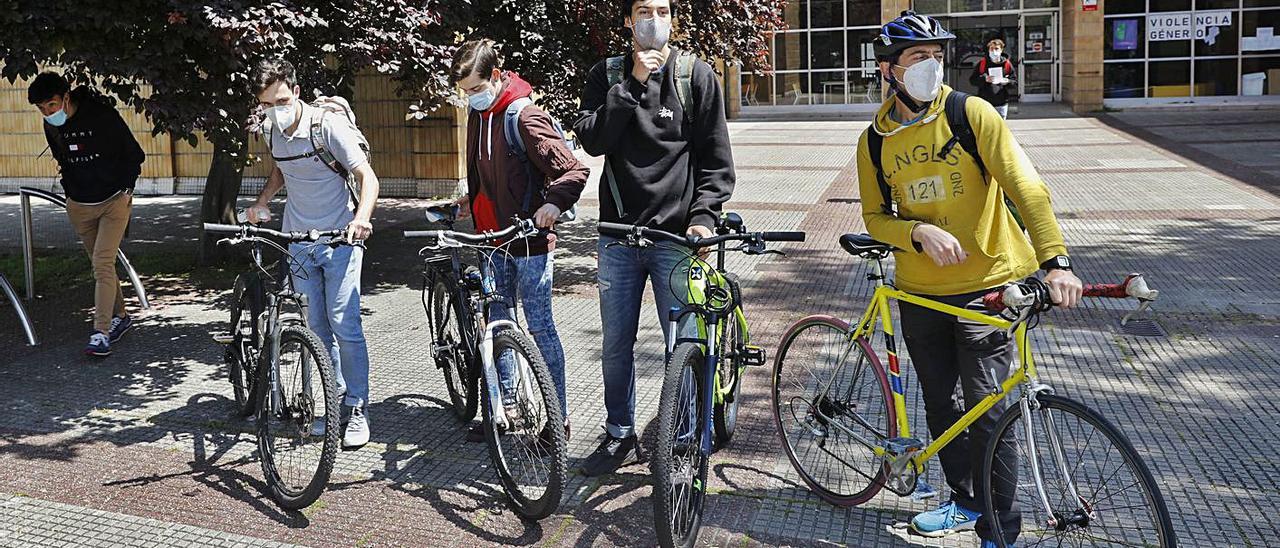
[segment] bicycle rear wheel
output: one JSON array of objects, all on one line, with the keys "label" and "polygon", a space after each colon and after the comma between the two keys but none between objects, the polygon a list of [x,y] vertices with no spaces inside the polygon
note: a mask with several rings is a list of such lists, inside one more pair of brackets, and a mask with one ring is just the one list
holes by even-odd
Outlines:
[{"label": "bicycle rear wheel", "polygon": [[242,276],[237,278],[231,304],[230,315],[231,341],[224,352],[224,359],[227,363],[237,411],[242,417],[254,414],[259,398],[257,392],[258,366],[261,348],[262,306],[261,287],[255,278]]},{"label": "bicycle rear wheel", "polygon": [[444,273],[436,272],[428,278],[432,285],[427,295],[428,313],[433,340],[433,357],[437,367],[443,371],[453,411],[462,423],[467,423],[476,416],[478,403],[478,376],[473,364],[472,342],[475,336],[470,327],[470,317],[461,310],[455,299],[456,284],[449,281]]},{"label": "bicycle rear wheel", "polygon": [[505,429],[499,429],[493,413],[506,413],[505,409],[492,409],[488,397],[484,398],[485,429],[492,459],[511,506],[523,518],[535,520],[548,516],[557,509],[561,499],[567,468],[567,443],[564,427],[565,422],[556,389],[544,360],[534,344],[523,332],[505,328],[494,336],[494,360],[513,364],[512,370],[515,377],[515,416],[507,414],[508,424]]},{"label": "bicycle rear wheel", "polygon": [[[997,538],[1003,540],[1017,535],[1016,546],[1177,546],[1168,510],[1148,468],[1125,436],[1097,412],[1073,400],[1046,394],[1036,397],[1040,408],[1032,411],[1029,425],[1033,443],[1028,443],[1028,423],[1020,405],[1012,405],[999,420],[987,448],[984,469],[987,485],[987,512]],[[1008,444],[1018,459],[1012,466],[995,458],[998,444]],[[1044,490],[1039,489],[1029,467],[1033,454],[1038,462]],[[1005,496],[997,501],[997,490]]]},{"label": "bicycle rear wheel", "polygon": [[[302,509],[316,501],[329,480],[336,455],[339,433],[339,404],[331,360],[315,334],[300,326],[286,326],[281,331],[279,356],[275,369],[278,373],[278,388],[271,389],[270,368],[262,368],[260,398],[258,413],[258,440],[264,474],[270,494],[282,508]],[[313,422],[324,419],[324,436],[312,436]]]},{"label": "bicycle rear wheel", "polygon": [[775,421],[787,456],[806,485],[823,499],[838,506],[853,506],[871,499],[883,487],[885,470],[882,461],[871,448],[853,436],[878,444],[895,435],[896,425],[888,379],[878,359],[865,339],[849,340],[849,325],[834,317],[818,315],[804,318],[792,326],[784,336],[776,358],[773,379],[773,408]]},{"label": "bicycle rear wheel", "polygon": [[653,494],[655,529],[659,543],[664,548],[693,546],[698,536],[705,498],[708,460],[701,450],[702,439],[708,434],[705,430],[706,419],[702,410],[704,397],[701,374],[705,365],[703,353],[699,344],[688,342],[677,346],[665,368],[657,419],[658,437],[650,465],[655,484]]}]

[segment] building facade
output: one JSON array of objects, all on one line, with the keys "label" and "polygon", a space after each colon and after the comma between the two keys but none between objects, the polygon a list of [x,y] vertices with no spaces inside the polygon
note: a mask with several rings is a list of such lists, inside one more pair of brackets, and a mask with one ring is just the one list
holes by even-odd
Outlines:
[{"label": "building facade", "polygon": [[878,26],[907,8],[939,18],[958,37],[947,51],[946,83],[958,89],[973,92],[969,79],[991,38],[1001,38],[1017,69],[1017,102],[1065,102],[1078,112],[1166,103],[1280,103],[1280,0],[791,0],[783,12],[788,28],[772,37],[771,58],[776,72],[770,75],[738,74],[741,112],[775,112],[870,111],[881,102],[882,92],[872,45]]}]

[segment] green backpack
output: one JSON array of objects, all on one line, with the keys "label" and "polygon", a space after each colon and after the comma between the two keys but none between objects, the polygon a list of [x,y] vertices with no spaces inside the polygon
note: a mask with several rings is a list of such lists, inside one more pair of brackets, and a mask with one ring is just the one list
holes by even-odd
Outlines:
[{"label": "green backpack", "polygon": [[[693,53],[680,50],[676,50],[675,68],[676,68],[675,80],[677,96],[684,112],[683,123],[687,124],[691,123],[689,113],[694,109],[692,94],[692,77],[694,65],[697,58]],[[617,56],[606,59],[607,76],[610,88],[624,81],[625,56]],[[625,213],[618,184],[607,158],[603,169],[619,216],[624,217]]]}]

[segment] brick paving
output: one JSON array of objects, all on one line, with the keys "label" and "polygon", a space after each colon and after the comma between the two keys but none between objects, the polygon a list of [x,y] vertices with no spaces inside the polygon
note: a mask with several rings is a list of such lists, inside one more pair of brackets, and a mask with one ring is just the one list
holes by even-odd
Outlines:
[{"label": "brick paving", "polygon": [[[358,451],[340,453],[331,487],[316,505],[300,512],[283,512],[265,497],[249,424],[233,417],[221,350],[209,337],[225,323],[225,296],[232,275],[150,278],[155,306],[108,361],[79,357],[91,288],[59,290],[33,304],[43,346],[23,347],[9,310],[0,308],[0,410],[0,545],[9,546],[308,546],[653,545],[648,468],[634,465],[604,479],[573,475],[559,513],[538,523],[524,523],[505,507],[483,445],[465,444],[462,428],[446,409],[442,377],[424,360],[425,338],[413,245],[398,238],[399,229],[421,226],[422,200],[387,200],[379,212],[365,274],[365,321],[372,357],[372,443]],[[1280,125],[1280,111],[1116,113],[1093,119],[1067,116],[1052,109],[1025,108],[1010,124],[1054,190],[1055,204],[1082,278],[1113,282],[1129,271],[1144,271],[1162,292],[1156,318],[1169,337],[1126,336],[1115,324],[1125,308],[1113,302],[1089,302],[1079,310],[1047,315],[1035,338],[1042,378],[1063,392],[1101,410],[1127,433],[1158,477],[1183,545],[1263,546],[1279,542],[1257,509],[1280,506],[1278,445],[1270,441],[1278,405],[1267,395],[1280,389],[1280,281],[1272,263],[1280,253],[1280,143],[1268,129]],[[756,122],[731,124],[740,179],[733,204],[754,230],[807,230],[809,242],[785,245],[789,258],[732,257],[729,267],[743,277],[753,336],[772,352],[787,324],[810,312],[848,316],[866,305],[865,265],[838,250],[835,235],[862,229],[852,147],[865,122]],[[747,376],[737,438],[711,460],[711,494],[700,545],[975,546],[971,533],[929,543],[893,528],[927,505],[884,493],[859,508],[835,509],[808,493],[780,450],[768,406],[769,376],[763,368]],[[555,312],[568,356],[573,465],[594,449],[603,412],[598,365],[599,317],[594,284],[594,215],[598,200],[593,179],[580,212],[588,220],[565,227],[558,255]],[[191,250],[198,198],[139,198],[130,251]],[[651,422],[657,397],[661,352],[657,325],[646,320],[637,345],[639,425]],[[45,242],[65,246],[70,240],[53,211],[36,218]],[[0,196],[0,217],[10,226],[17,198]],[[16,232],[5,228],[0,254],[16,247]],[[1251,139],[1252,145],[1221,145],[1232,136]],[[921,426],[918,399],[912,402],[913,424]],[[942,486],[936,465],[925,479]]]}]

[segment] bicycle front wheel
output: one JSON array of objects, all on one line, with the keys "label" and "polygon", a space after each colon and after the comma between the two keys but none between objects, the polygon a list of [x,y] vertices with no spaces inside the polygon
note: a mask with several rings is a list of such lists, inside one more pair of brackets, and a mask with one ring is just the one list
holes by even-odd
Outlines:
[{"label": "bicycle front wheel", "polygon": [[704,389],[701,376],[705,364],[702,349],[697,343],[688,342],[677,346],[665,368],[657,419],[658,437],[650,465],[655,484],[653,494],[655,529],[659,543],[665,548],[694,546],[700,528],[706,491],[708,460],[701,450],[702,441],[708,434],[705,430],[706,418],[703,412]]},{"label": "bicycle front wheel", "polygon": [[[1002,547],[1015,541],[1018,546],[1113,546],[1176,547],[1171,517],[1149,470],[1127,438],[1097,412],[1073,400],[1051,395],[1038,395],[1038,408],[1025,417],[1021,405],[1012,405],[999,420],[986,450],[984,475],[987,479],[987,513]],[[1000,447],[1011,458],[996,458]],[[1032,457],[1038,464],[1038,475],[1031,469]]]},{"label": "bicycle front wheel", "polygon": [[[495,334],[493,347],[495,363],[506,363],[515,377],[512,382],[514,393],[505,395],[504,409],[492,409],[488,398],[484,398],[486,434],[492,459],[511,506],[523,518],[535,520],[548,516],[557,509],[561,499],[567,468],[567,443],[564,427],[565,422],[556,389],[544,360],[534,344],[524,333],[509,328]],[[504,413],[507,427],[500,430],[493,413]]]},{"label": "bicycle front wheel", "polygon": [[719,402],[714,403],[713,416],[713,423],[717,444],[721,446],[726,445],[732,438],[735,432],[739,405],[743,369],[742,358],[737,354],[743,345],[738,323],[734,314],[730,314],[723,323],[720,340],[721,359],[718,364],[719,373],[718,378],[719,385],[716,389],[721,391],[723,395]]},{"label": "bicycle front wheel", "polygon": [[773,379],[773,408],[775,421],[787,456],[806,485],[823,499],[838,506],[853,506],[870,500],[884,485],[885,466],[873,449],[896,432],[896,422],[887,375],[865,338],[849,339],[849,325],[834,317],[818,315],[804,318],[792,326],[784,336],[776,357]]},{"label": "bicycle front wheel", "polygon": [[470,318],[459,306],[455,299],[455,284],[447,281],[444,273],[437,272],[428,279],[433,280],[428,293],[428,313],[433,339],[433,356],[436,366],[443,371],[450,400],[455,415],[464,423],[469,422],[476,415],[478,402],[478,377],[472,365],[473,355],[470,344],[474,339],[469,328]]},{"label": "bicycle front wheel", "polygon": [[[329,481],[338,446],[340,410],[332,363],[317,336],[309,330],[300,326],[287,326],[281,331],[279,356],[274,368],[264,367],[260,377],[261,395],[258,412],[258,440],[265,480],[271,495],[281,507],[288,509],[304,508],[316,501]],[[272,368],[276,371],[277,381],[273,386],[270,376]]]}]

